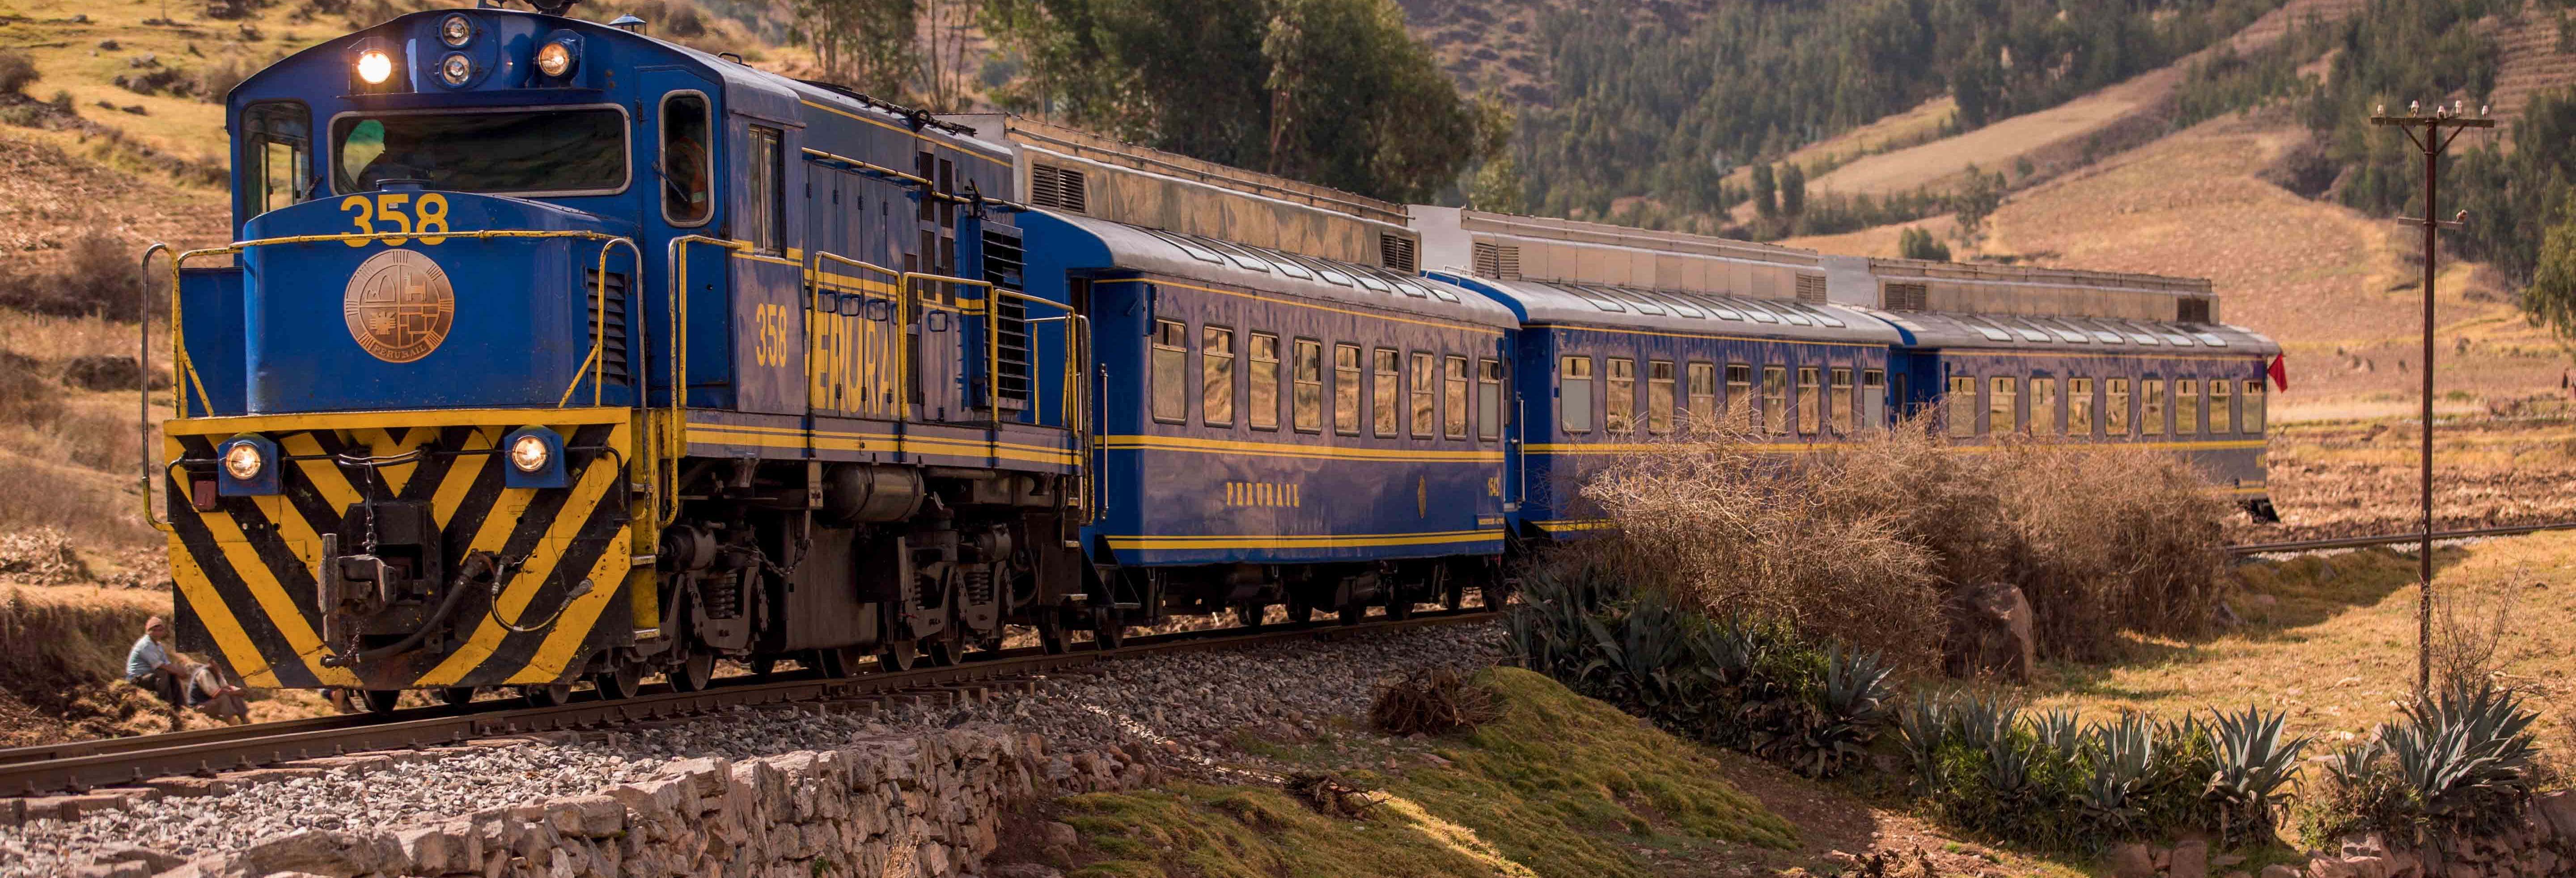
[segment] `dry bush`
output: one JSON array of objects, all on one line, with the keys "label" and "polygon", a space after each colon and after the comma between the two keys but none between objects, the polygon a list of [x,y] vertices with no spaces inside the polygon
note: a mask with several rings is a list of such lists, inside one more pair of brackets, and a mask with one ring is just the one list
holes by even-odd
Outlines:
[{"label": "dry bush", "polygon": [[[122,321],[138,320],[147,307],[137,286],[143,279],[136,259],[138,252],[129,241],[113,233],[93,228],[70,240],[60,262],[52,272],[31,271],[24,267],[0,268],[0,307],[50,316],[93,316]],[[160,294],[154,294],[150,310],[156,313],[167,309]]]},{"label": "dry bush", "polygon": [[1368,715],[1372,726],[1391,735],[1406,736],[1415,734],[1440,735],[1471,728],[1500,716],[1500,707],[1492,693],[1451,668],[1441,667],[1409,674],[1403,679],[1378,686]]},{"label": "dry bush", "polygon": [[2038,650],[2051,658],[2094,658],[2114,649],[2121,630],[2190,636],[2206,627],[2226,582],[2221,525],[2231,510],[2189,467],[2174,457],[2109,446],[2022,439],[1967,454],[1918,422],[1797,455],[1764,454],[1744,435],[1671,443],[1617,460],[1585,486],[1584,493],[1620,526],[1594,553],[1632,581],[1663,585],[1719,618],[1743,616],[1790,621],[1806,632],[1879,649],[1897,665],[1925,669],[1939,656],[1949,600],[1971,586],[1998,581],[2019,587],[2032,605]]},{"label": "dry bush", "polygon": [[[158,534],[141,521],[141,500],[130,492],[134,479],[85,470],[0,450],[0,466],[11,474],[0,482],[0,533],[50,527],[61,529],[83,545],[94,547],[120,547],[148,545]],[[113,468],[131,473],[131,458]]]},{"label": "dry bush", "polygon": [[41,78],[32,56],[25,51],[12,49],[0,49],[0,94],[15,94]]},{"label": "dry bush", "polygon": [[37,425],[50,423],[60,415],[62,408],[60,388],[40,374],[38,361],[9,351],[0,350],[0,423]]},{"label": "dry bush", "polygon": [[2505,646],[2513,635],[2513,620],[2521,591],[2530,580],[2526,569],[2519,565],[2511,577],[2501,581],[2462,582],[2434,590],[2432,611],[2431,670],[2437,682],[2445,682],[2452,687],[2471,687],[2493,680],[2512,658]]}]

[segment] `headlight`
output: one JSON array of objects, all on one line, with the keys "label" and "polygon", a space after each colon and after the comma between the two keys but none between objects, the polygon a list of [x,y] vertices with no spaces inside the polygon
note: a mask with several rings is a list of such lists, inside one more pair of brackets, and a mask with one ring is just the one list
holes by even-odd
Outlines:
[{"label": "headlight", "polygon": [[263,470],[265,461],[259,447],[250,441],[233,443],[225,452],[222,464],[227,473],[235,480],[246,482],[257,478]]},{"label": "headlight", "polygon": [[509,454],[511,464],[521,472],[536,473],[548,466],[550,455],[549,443],[538,435],[521,435],[510,445]]},{"label": "headlight", "polygon": [[560,77],[569,72],[573,65],[573,58],[569,47],[561,42],[549,42],[542,46],[535,55],[536,66],[545,75],[551,77]]},{"label": "headlight", "polygon": [[383,84],[390,76],[393,65],[388,55],[380,50],[371,49],[361,52],[356,63],[358,74],[363,81],[371,85]]},{"label": "headlight", "polygon": [[462,86],[472,74],[472,64],[463,54],[451,54],[444,59],[441,65],[441,75],[445,82],[452,86]]},{"label": "headlight", "polygon": [[440,27],[440,35],[443,42],[451,48],[461,48],[469,41],[472,34],[471,23],[463,15],[451,15],[442,21]]}]

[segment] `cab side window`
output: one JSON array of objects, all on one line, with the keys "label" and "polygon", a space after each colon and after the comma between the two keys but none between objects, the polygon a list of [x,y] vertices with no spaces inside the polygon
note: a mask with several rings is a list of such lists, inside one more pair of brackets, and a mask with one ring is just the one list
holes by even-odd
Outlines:
[{"label": "cab side window", "polygon": [[749,132],[750,154],[748,161],[751,189],[743,205],[746,213],[739,226],[744,236],[758,251],[775,254],[784,252],[784,169],[781,131],[754,125]]},{"label": "cab side window", "polygon": [[241,168],[247,202],[244,216],[254,216],[312,198],[310,111],[301,103],[280,101],[256,103],[244,109]]},{"label": "cab side window", "polygon": [[693,226],[705,223],[712,214],[711,180],[712,176],[712,156],[709,147],[709,122],[706,98],[694,93],[681,93],[665,96],[661,110],[661,152],[659,164],[662,180],[663,211],[666,221],[675,226]]}]

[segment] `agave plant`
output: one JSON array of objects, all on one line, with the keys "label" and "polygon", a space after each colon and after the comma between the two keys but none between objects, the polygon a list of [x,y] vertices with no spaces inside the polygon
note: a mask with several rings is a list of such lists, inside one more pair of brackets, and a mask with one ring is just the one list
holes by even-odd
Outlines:
[{"label": "agave plant", "polygon": [[1990,751],[2000,742],[2010,741],[2019,717],[2019,709],[1998,697],[1969,697],[1957,709],[1958,730],[1964,743],[1973,748]]},{"label": "agave plant", "polygon": [[2251,705],[2242,715],[2213,711],[2212,740],[2215,766],[2202,795],[2220,806],[2220,827],[2223,839],[2242,829],[2256,842],[2274,842],[2274,812],[2281,799],[2281,788],[2297,773],[2299,756],[2312,742],[2305,736],[2283,740],[2284,713],[2267,713]]},{"label": "agave plant", "polygon": [[2463,686],[2422,701],[2406,710],[2406,721],[2383,730],[2390,760],[2425,818],[2473,828],[2489,827],[2517,810],[2530,792],[2536,748],[2530,729],[2537,715],[2523,709],[2520,696],[2486,681],[2473,688]]},{"label": "agave plant", "polygon": [[1940,787],[1938,751],[1956,727],[1956,711],[1948,695],[1919,690],[1910,703],[1898,712],[1898,725],[1906,753],[1916,774],[1914,780],[1918,794],[1928,794]]},{"label": "agave plant", "polygon": [[1892,670],[1877,653],[1848,650],[1836,643],[1827,649],[1822,683],[1792,757],[1795,768],[1811,777],[1829,777],[1866,755],[1866,748],[1887,716],[1889,692],[1887,680]]},{"label": "agave plant", "polygon": [[2032,730],[2042,748],[2063,761],[2072,763],[2084,740],[2077,716],[2073,711],[2060,708],[2053,708],[2033,716]]},{"label": "agave plant", "polygon": [[2096,820],[2123,830],[2141,814],[2134,802],[2137,787],[2147,775],[2155,760],[2155,727],[2136,714],[2124,714],[2117,723],[2096,725],[2087,734],[2093,740],[2091,772],[2083,792],[2083,804]]}]

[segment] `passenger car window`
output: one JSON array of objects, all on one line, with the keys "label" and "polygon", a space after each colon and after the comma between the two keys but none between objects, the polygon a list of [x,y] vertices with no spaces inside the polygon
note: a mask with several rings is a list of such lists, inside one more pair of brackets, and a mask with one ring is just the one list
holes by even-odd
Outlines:
[{"label": "passenger car window", "polygon": [[1213,427],[1230,427],[1233,423],[1233,403],[1234,337],[1231,328],[1210,325],[1202,328],[1202,424]]},{"label": "passenger car window", "polygon": [[1830,391],[1827,402],[1829,408],[1828,419],[1835,433],[1847,435],[1853,432],[1853,421],[1856,411],[1855,389],[1852,370],[1848,368],[1833,368],[1828,373]]},{"label": "passenger car window", "polygon": [[256,215],[308,200],[315,180],[311,165],[312,150],[309,109],[300,102],[273,101],[253,104],[243,110],[242,176],[248,201],[246,215]]},{"label": "passenger car window", "polygon": [[2244,382],[2244,414],[2241,420],[2242,431],[2247,434],[2262,434],[2265,429],[2267,388],[2263,380],[2258,379]]},{"label": "passenger car window", "polygon": [[2104,418],[2106,434],[2112,436],[2128,436],[2131,411],[2130,379],[2122,378],[2106,379]]},{"label": "passenger car window", "polygon": [[1954,376],[1948,379],[1948,393],[1942,398],[1949,436],[1963,438],[1977,435],[1977,411],[1976,407],[1978,383],[1974,377]]},{"label": "passenger car window", "polygon": [[1669,433],[1673,430],[1677,388],[1674,364],[1669,361],[1650,361],[1648,379],[1648,429],[1650,433],[1658,435]]},{"label": "passenger car window", "polygon": [[1592,362],[1589,356],[1567,356],[1560,359],[1560,386],[1558,407],[1564,432],[1575,434],[1589,433],[1592,428],[1592,391],[1593,375]]},{"label": "passenger car window", "polygon": [[1187,326],[1179,321],[1158,320],[1151,350],[1152,392],[1152,415],[1156,421],[1178,423],[1185,421],[1187,414],[1187,374],[1186,370]]},{"label": "passenger car window", "polygon": [[1884,371],[1879,369],[1864,369],[1861,374],[1859,397],[1860,403],[1860,430],[1867,431],[1883,429],[1887,422],[1886,409],[1887,394]]},{"label": "passenger car window", "polygon": [[1414,350],[1411,354],[1411,435],[1415,438],[1433,438],[1435,428],[1437,387],[1436,362],[1432,353]]},{"label": "passenger car window", "polygon": [[1726,406],[1727,428],[1735,430],[1749,430],[1755,422],[1757,406],[1752,389],[1752,370],[1747,363],[1730,363],[1725,367],[1726,393],[1722,404]]},{"label": "passenger car window", "polygon": [[1714,364],[1703,362],[1692,362],[1687,365],[1687,409],[1683,419],[1686,428],[1696,430],[1715,426],[1718,415],[1716,374]]},{"label": "passenger car window", "polygon": [[1352,436],[1360,435],[1361,427],[1360,404],[1363,378],[1361,360],[1361,349],[1358,345],[1344,343],[1335,345],[1335,405],[1334,426],[1337,434]]},{"label": "passenger car window", "polygon": [[2019,429],[2017,379],[2010,377],[1992,377],[1989,382],[1989,419],[1988,432],[1992,434],[2007,434]]},{"label": "passenger car window", "polygon": [[1786,366],[1764,366],[1763,371],[1763,422],[1765,431],[1775,435],[1787,433],[1789,423],[1788,398],[1788,378]]},{"label": "passenger car window", "polygon": [[1399,433],[1398,415],[1401,403],[1398,396],[1402,391],[1400,383],[1401,353],[1392,349],[1380,348],[1373,351],[1374,371],[1372,392],[1373,432],[1377,437],[1396,437]]},{"label": "passenger car window", "polygon": [[1443,416],[1444,434],[1447,438],[1463,440],[1467,438],[1469,409],[1468,404],[1469,382],[1468,370],[1469,360],[1462,356],[1447,356],[1444,361],[1444,411]]},{"label": "passenger car window", "polygon": [[2223,379],[2214,379],[2208,382],[2208,429],[2211,434],[2226,434],[2234,432],[2232,413],[2233,396],[2231,382]]},{"label": "passenger car window", "polygon": [[1820,385],[1819,368],[1810,366],[1797,368],[1797,390],[1798,430],[1801,434],[1812,435],[1818,433],[1822,427],[1821,408],[1827,403]]},{"label": "passenger car window", "polygon": [[1276,335],[1258,332],[1250,334],[1247,354],[1248,382],[1246,400],[1248,425],[1256,429],[1275,430],[1279,424],[1279,395],[1281,376],[1279,340]]},{"label": "passenger car window", "polygon": [[2176,436],[2195,436],[2201,433],[2201,397],[2198,379],[2177,379],[2174,383],[2176,422]]},{"label": "passenger car window", "polygon": [[2166,430],[2166,417],[2165,382],[2160,379],[2146,379],[2141,382],[2142,409],[2139,434],[2147,436],[2162,436]]},{"label": "passenger car window", "polygon": [[2049,435],[2055,432],[2057,410],[2057,379],[2034,376],[2030,381],[2030,408],[2029,421],[2031,432],[2037,435]]},{"label": "passenger car window", "polygon": [[662,182],[663,213],[666,221],[674,226],[694,226],[708,221],[712,207],[712,158],[708,143],[708,114],[706,98],[695,93],[677,93],[665,96],[661,109],[661,141],[658,168]]},{"label": "passenger car window", "polygon": [[1503,370],[1501,361],[1491,358],[1479,360],[1477,432],[1480,439],[1490,441],[1499,438],[1503,420]]},{"label": "passenger car window", "polygon": [[1307,339],[1296,339],[1293,344],[1293,362],[1291,367],[1293,422],[1294,429],[1303,432],[1320,432],[1322,420],[1322,386],[1321,341]]},{"label": "passenger car window", "polygon": [[1636,382],[1634,360],[1625,358],[1608,358],[1605,393],[1607,413],[1606,426],[1612,434],[1628,434],[1635,429]]},{"label": "passenger car window", "polygon": [[2067,432],[2070,436],[2089,437],[2094,434],[2092,414],[2094,406],[2094,379],[2083,377],[2068,378],[2068,409]]}]

